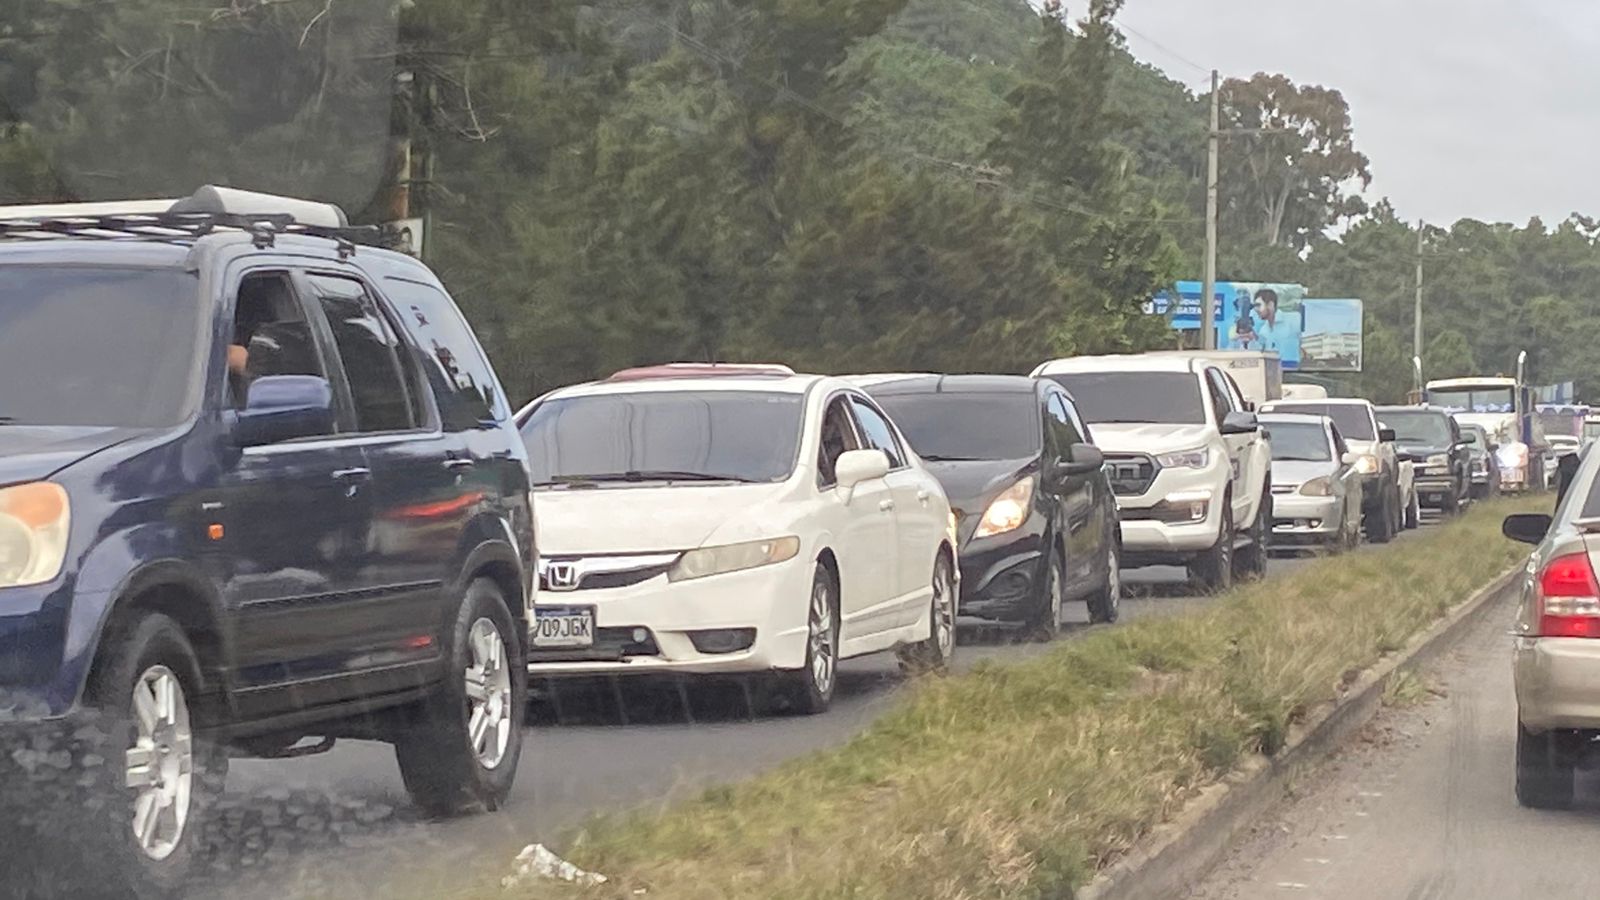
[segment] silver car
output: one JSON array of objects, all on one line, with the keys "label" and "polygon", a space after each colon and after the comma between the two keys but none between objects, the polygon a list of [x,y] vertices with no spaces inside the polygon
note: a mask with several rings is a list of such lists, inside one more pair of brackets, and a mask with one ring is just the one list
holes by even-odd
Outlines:
[{"label": "silver car", "polygon": [[1600,486],[1595,485],[1600,455],[1586,450],[1553,516],[1538,514],[1511,515],[1504,520],[1502,530],[1508,538],[1536,545],[1523,575],[1514,633],[1514,677],[1519,721],[1516,755],[1516,793],[1522,805],[1538,808],[1567,808],[1573,801],[1575,768],[1588,744],[1600,734],[1600,589],[1595,566],[1600,556]]},{"label": "silver car", "polygon": [[1360,457],[1348,447],[1335,422],[1326,416],[1267,412],[1258,418],[1271,437],[1272,455],[1271,478],[1274,546],[1315,546],[1338,552],[1355,547],[1360,541],[1364,478],[1355,466]]}]

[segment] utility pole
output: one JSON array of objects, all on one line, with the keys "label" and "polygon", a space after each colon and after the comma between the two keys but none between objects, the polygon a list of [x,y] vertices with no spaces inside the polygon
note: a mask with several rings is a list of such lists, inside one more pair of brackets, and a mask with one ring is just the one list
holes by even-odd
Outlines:
[{"label": "utility pole", "polygon": [[1206,204],[1206,245],[1203,288],[1201,300],[1201,348],[1216,349],[1216,330],[1214,304],[1217,272],[1218,228],[1218,190],[1220,103],[1220,74],[1214,68],[1211,79],[1210,122],[1208,136],[1208,166]]},{"label": "utility pole", "polygon": [[[1413,347],[1414,359],[1420,361],[1423,355],[1424,341],[1422,320],[1423,284],[1424,222],[1419,220],[1417,232],[1417,244],[1415,266],[1414,335]],[[1417,381],[1416,388],[1419,392],[1423,389],[1422,376],[1419,363],[1416,368]]]}]

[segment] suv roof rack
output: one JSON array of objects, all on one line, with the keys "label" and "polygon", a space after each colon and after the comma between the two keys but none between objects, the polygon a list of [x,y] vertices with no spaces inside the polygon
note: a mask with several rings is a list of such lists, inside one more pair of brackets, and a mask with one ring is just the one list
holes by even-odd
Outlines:
[{"label": "suv roof rack", "polygon": [[338,205],[208,185],[186,198],[13,206],[0,206],[0,242],[37,241],[67,239],[165,242],[186,245],[217,231],[240,231],[250,234],[257,247],[271,246],[279,234],[295,234],[335,240],[342,256],[353,252],[356,245],[391,246],[396,240],[375,226],[352,226]]},{"label": "suv roof rack", "polygon": [[789,366],[777,364],[739,363],[708,363],[678,362],[619,370],[604,380],[614,382],[672,378],[752,376],[791,376],[796,373]]}]

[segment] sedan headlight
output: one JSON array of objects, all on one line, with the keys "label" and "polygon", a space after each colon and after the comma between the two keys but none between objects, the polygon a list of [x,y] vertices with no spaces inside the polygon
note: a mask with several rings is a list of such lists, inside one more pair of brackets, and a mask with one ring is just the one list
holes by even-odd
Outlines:
[{"label": "sedan headlight", "polygon": [[70,518],[68,496],[61,487],[52,483],[40,482],[0,489],[0,588],[34,585],[49,582],[59,574],[65,559]]},{"label": "sedan headlight", "polygon": [[994,499],[985,511],[973,536],[979,538],[1005,533],[1019,528],[1026,520],[1031,503],[1033,488],[1032,479],[1024,479],[1013,484]]},{"label": "sedan headlight", "polygon": [[1162,454],[1155,456],[1158,465],[1164,468],[1185,468],[1200,469],[1205,468],[1209,461],[1209,447],[1201,447]]},{"label": "sedan headlight", "polygon": [[1331,497],[1333,493],[1331,477],[1325,476],[1320,476],[1308,480],[1300,486],[1298,493],[1306,496],[1321,497]]},{"label": "sedan headlight", "polygon": [[1380,468],[1380,464],[1377,456],[1370,454],[1361,454],[1357,459],[1354,467],[1357,473],[1364,475],[1369,475],[1376,474]]},{"label": "sedan headlight", "polygon": [[1425,465],[1431,467],[1447,467],[1450,463],[1450,458],[1445,454],[1433,454],[1426,458]]},{"label": "sedan headlight", "polygon": [[669,581],[676,582],[745,570],[786,561],[798,555],[800,540],[795,535],[779,538],[700,548],[684,553],[668,572]]}]

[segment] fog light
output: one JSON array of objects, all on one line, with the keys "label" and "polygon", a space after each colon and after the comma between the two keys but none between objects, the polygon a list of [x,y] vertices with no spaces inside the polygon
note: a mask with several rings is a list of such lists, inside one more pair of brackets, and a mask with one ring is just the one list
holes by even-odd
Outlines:
[{"label": "fog light", "polygon": [[745,650],[752,646],[756,635],[756,630],[751,628],[690,631],[689,635],[693,645],[698,652],[709,654],[724,654]]},{"label": "fog light", "polygon": [[1313,530],[1321,527],[1323,523],[1321,519],[1308,519],[1308,527]]},{"label": "fog light", "polygon": [[649,633],[647,629],[641,627],[637,627],[632,630],[631,636],[634,643],[639,644],[645,643],[649,637]]}]

